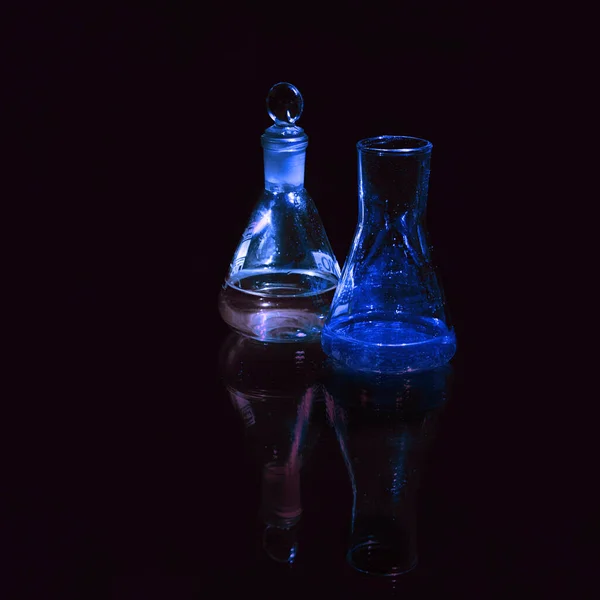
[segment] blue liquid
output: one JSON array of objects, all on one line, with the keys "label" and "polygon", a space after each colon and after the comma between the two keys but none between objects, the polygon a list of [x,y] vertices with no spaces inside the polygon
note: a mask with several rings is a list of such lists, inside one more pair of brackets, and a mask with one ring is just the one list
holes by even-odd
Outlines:
[{"label": "blue liquid", "polygon": [[335,360],[354,370],[387,373],[401,373],[439,367],[449,362],[456,352],[456,335],[440,319],[400,315],[392,320],[380,315],[365,316],[335,321],[326,325],[322,331],[321,340],[324,351]]}]

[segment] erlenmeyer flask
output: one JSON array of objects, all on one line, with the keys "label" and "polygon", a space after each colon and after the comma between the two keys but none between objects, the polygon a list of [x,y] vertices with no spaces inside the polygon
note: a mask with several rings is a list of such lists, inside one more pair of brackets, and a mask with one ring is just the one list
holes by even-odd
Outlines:
[{"label": "erlenmeyer flask", "polygon": [[341,276],[322,335],[322,344],[326,353],[353,369],[386,373],[399,373],[442,366],[453,357],[456,349],[455,333],[449,323],[442,289],[431,260],[424,219],[426,207],[432,143],[422,139],[403,136],[382,136],[362,140],[357,144],[359,175],[359,217],[354,239]]},{"label": "erlenmeyer flask", "polygon": [[298,90],[289,83],[279,83],[272,87],[266,100],[268,112],[275,123],[262,134],[265,183],[263,192],[251,215],[249,223],[234,254],[219,300],[220,313],[225,322],[241,334],[263,341],[275,342],[304,341],[318,338],[329,309],[340,274],[340,270],[314,203],[304,187],[305,160],[308,138],[303,129],[295,124],[303,109],[303,99]]}]

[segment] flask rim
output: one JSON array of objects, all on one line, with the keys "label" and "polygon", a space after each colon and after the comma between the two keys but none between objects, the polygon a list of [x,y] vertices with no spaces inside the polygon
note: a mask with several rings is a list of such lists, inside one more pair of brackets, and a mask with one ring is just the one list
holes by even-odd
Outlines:
[{"label": "flask rim", "polygon": [[398,155],[407,156],[429,154],[433,147],[432,143],[425,139],[411,136],[384,135],[362,139],[356,145],[359,152],[375,154],[379,156],[388,155]]}]

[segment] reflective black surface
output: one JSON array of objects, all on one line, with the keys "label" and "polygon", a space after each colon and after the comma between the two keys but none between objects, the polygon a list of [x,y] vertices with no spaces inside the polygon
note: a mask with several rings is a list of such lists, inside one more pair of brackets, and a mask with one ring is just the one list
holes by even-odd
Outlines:
[{"label": "reflective black surface", "polygon": [[[211,388],[200,378],[193,405],[175,397],[151,418],[152,426],[131,434],[143,460],[128,478],[121,461],[125,500],[115,506],[120,519],[118,563],[122,572],[146,570],[156,575],[198,577],[197,585],[241,592],[252,590],[291,595],[308,594],[314,586],[340,593],[390,591],[408,588],[422,579],[432,586],[446,568],[446,559],[436,566],[435,557],[449,541],[431,525],[429,512],[437,513],[436,505],[448,504],[435,483],[451,459],[428,422],[448,409],[449,373],[428,374],[385,381],[378,378],[353,377],[331,368],[318,344],[262,344],[226,333],[219,349],[219,364]],[[401,507],[394,516],[412,531],[412,521],[419,521],[419,564],[410,574],[383,578],[361,574],[351,567],[348,555],[362,510],[355,500],[371,489],[389,486],[388,475],[405,477],[396,480],[396,496],[402,494],[407,480],[413,487],[417,466],[424,488],[425,504]],[[415,454],[426,435],[428,443],[426,459]],[[358,474],[357,459],[366,470]],[[384,523],[379,532],[393,531]],[[460,578],[460,569],[451,576]]]},{"label": "reflective black surface", "polygon": [[[114,598],[205,597],[222,593],[255,593],[296,597],[317,593],[386,597],[391,594],[454,593],[470,598],[519,585],[542,590],[567,585],[584,570],[578,555],[569,551],[577,541],[569,520],[557,520],[549,530],[549,515],[554,515],[562,491],[546,492],[548,467],[538,457],[556,457],[556,446],[534,447],[545,435],[532,428],[531,413],[512,375],[475,359],[466,343],[449,370],[394,378],[368,377],[337,370],[325,360],[319,345],[266,345],[234,336],[216,316],[207,320],[194,313],[201,286],[172,274],[161,277],[172,285],[163,288],[153,277],[135,279],[122,297],[98,290],[102,303],[74,303],[72,315],[84,317],[92,306],[103,306],[96,322],[66,331],[60,349],[68,361],[46,381],[49,388],[64,380],[63,395],[40,404],[29,430],[20,487],[12,488],[20,502],[14,513],[15,564],[24,559],[45,575],[25,586],[67,586],[86,598],[93,590],[110,590]],[[381,575],[364,575],[351,566],[350,548],[378,535],[382,546],[400,547],[400,553],[358,554],[353,563]],[[405,574],[394,576],[404,551],[418,555],[417,566]],[[370,512],[369,496],[383,507]],[[160,314],[160,306],[180,309]]]},{"label": "reflective black surface", "polygon": [[[352,3],[337,10],[222,3],[118,3],[60,8],[40,3],[15,8],[7,29],[5,61],[13,78],[3,83],[3,117],[18,129],[3,175],[17,182],[5,201],[24,210],[25,235],[5,256],[9,265],[29,257],[32,264],[17,269],[31,289],[5,285],[6,293],[23,293],[23,316],[5,313],[19,335],[6,346],[10,361],[23,359],[13,392],[8,387],[3,399],[2,505],[3,583],[15,575],[16,591],[0,589],[1,598],[221,598],[233,594],[272,597],[422,597],[432,593],[477,599],[525,593],[535,597],[595,595],[599,531],[596,493],[595,371],[581,366],[590,349],[563,342],[570,330],[589,337],[589,317],[572,327],[566,305],[552,306],[557,289],[579,279],[560,261],[564,228],[543,226],[544,218],[565,202],[551,203],[558,154],[536,170],[535,161],[542,146],[531,127],[536,105],[527,96],[541,68],[555,74],[557,65],[536,45],[539,15],[521,50],[513,26],[523,23],[521,10],[490,13],[477,2],[439,8],[423,3]],[[270,86],[283,79],[299,86],[307,105],[301,121],[310,135],[305,178],[338,259],[347,255],[358,216],[356,141],[376,134],[415,135],[435,145],[427,220],[458,341],[446,401],[406,421],[406,397],[396,389],[332,376],[320,367],[319,351],[282,347],[282,357],[260,348],[246,355],[219,318],[216,301],[230,259],[263,184],[263,160],[258,138],[269,124],[264,102]],[[400,481],[414,459],[421,474],[413,511],[402,511],[392,541],[417,548],[417,567],[401,577],[368,576],[348,564],[355,498],[360,513],[361,491],[378,492],[379,475]],[[582,315],[594,314],[593,295],[572,293]],[[416,446],[422,431],[429,440],[418,459],[404,450]],[[393,399],[391,413],[374,409],[371,398]],[[390,521],[382,508],[373,524]],[[366,474],[356,459],[368,457]]]},{"label": "reflective black surface", "polygon": [[[394,593],[456,593],[469,598],[518,584],[544,589],[568,583],[578,568],[577,558],[567,552],[570,530],[558,522],[549,536],[546,514],[557,505],[540,506],[544,466],[535,471],[528,411],[514,406],[505,394],[515,384],[492,369],[470,370],[460,351],[448,372],[399,378],[366,378],[334,370],[325,360],[319,345],[264,345],[232,335],[219,320],[191,319],[194,295],[184,299],[184,287],[174,281],[169,291],[178,291],[180,311],[154,318],[164,295],[150,278],[137,280],[127,296],[132,305],[106,297],[104,317],[87,329],[70,331],[67,340],[73,348],[90,334],[98,340],[96,348],[83,353],[69,352],[67,393],[41,410],[30,431],[34,455],[18,493],[39,510],[15,522],[19,540],[35,540],[35,545],[15,546],[33,564],[45,569],[47,580],[85,595],[93,588],[110,589],[116,598],[203,597],[223,593],[256,593],[297,597],[317,593],[385,597]],[[419,561],[404,575],[382,577],[358,572],[349,562],[349,549],[373,534],[400,548],[413,545]],[[365,562],[373,572],[394,572],[398,555],[388,553]],[[370,494],[401,506],[369,512],[362,502]],[[119,324],[119,343],[115,345],[113,323]],[[418,493],[411,491],[417,473]],[[409,489],[408,505],[401,497]],[[366,564],[359,554],[354,563]]]}]

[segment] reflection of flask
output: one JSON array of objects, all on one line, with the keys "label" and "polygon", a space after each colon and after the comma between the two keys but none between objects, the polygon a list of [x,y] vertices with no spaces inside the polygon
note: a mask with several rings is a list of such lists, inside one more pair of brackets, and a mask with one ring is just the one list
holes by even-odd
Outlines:
[{"label": "reflection of flask", "polygon": [[244,423],[249,448],[253,450],[261,480],[261,518],[265,527],[263,534],[263,545],[268,555],[277,562],[294,562],[297,553],[296,532],[302,514],[301,491],[301,473],[307,454],[315,444],[319,429],[315,417],[315,403],[323,400],[319,379],[324,356],[319,343],[286,345],[262,343],[233,333],[226,341],[222,350],[221,363],[223,377],[233,405]]},{"label": "reflection of flask", "polygon": [[352,526],[347,558],[350,565],[358,571],[376,575],[396,576],[411,570],[417,565],[416,506],[418,484],[425,451],[432,437],[437,418],[446,401],[449,388],[451,369],[447,366],[429,371],[424,371],[397,376],[367,376],[334,370],[327,382],[326,402],[328,418],[334,427],[347,467],[353,490]]},{"label": "reflection of flask", "polygon": [[383,136],[358,142],[359,168],[359,218],[355,235],[322,335],[323,348],[329,355],[353,369],[389,373],[395,373],[434,368],[448,362],[456,351],[455,333],[450,326],[441,286],[431,260],[424,221],[428,189],[431,142],[411,137]]},{"label": "reflection of flask", "polygon": [[335,291],[340,271],[315,205],[304,187],[305,156],[308,139],[302,128],[294,124],[302,112],[303,101],[299,91],[289,83],[280,83],[271,88],[267,100],[268,112],[275,123],[261,135],[264,155],[265,187],[235,252],[219,300],[220,315],[229,325],[240,333],[259,340],[279,342],[305,340],[318,337]]}]

